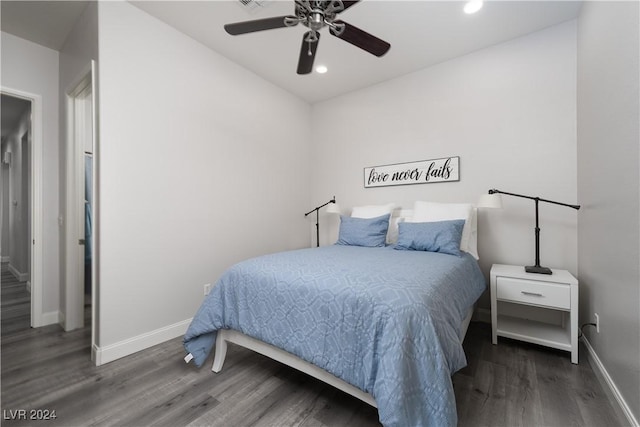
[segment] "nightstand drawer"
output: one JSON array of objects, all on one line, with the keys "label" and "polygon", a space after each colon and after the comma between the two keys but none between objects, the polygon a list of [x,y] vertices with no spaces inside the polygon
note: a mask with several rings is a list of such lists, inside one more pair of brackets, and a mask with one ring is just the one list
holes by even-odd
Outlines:
[{"label": "nightstand drawer", "polygon": [[497,277],[496,284],[498,300],[506,300],[521,303],[569,310],[571,306],[570,302],[571,296],[570,286],[556,283],[547,283],[523,279],[519,279],[506,277]]}]

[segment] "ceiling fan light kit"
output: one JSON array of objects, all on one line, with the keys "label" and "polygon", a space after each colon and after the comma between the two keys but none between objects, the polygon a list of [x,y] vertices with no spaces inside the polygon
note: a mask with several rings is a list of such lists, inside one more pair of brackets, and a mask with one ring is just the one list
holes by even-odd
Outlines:
[{"label": "ceiling fan light kit", "polygon": [[337,15],[360,1],[332,0],[328,1],[312,0],[295,0],[295,15],[267,18],[228,24],[223,27],[231,35],[238,35],[272,29],[296,26],[300,23],[310,29],[303,36],[297,71],[298,74],[308,74],[312,71],[320,35],[320,30],[325,27],[329,27],[330,34],[366,51],[378,57],[384,55],[390,48],[390,44],[348,23],[337,19]]}]

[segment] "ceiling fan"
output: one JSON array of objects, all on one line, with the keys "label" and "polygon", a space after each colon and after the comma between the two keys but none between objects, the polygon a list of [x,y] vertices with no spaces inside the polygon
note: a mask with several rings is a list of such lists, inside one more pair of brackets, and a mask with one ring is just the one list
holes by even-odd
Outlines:
[{"label": "ceiling fan", "polygon": [[301,47],[297,71],[298,74],[309,74],[312,69],[320,37],[319,30],[328,25],[331,34],[356,46],[378,57],[383,55],[390,49],[390,44],[346,22],[336,19],[337,15],[360,1],[332,0],[327,1],[313,0],[295,0],[295,16],[289,15],[227,24],[223,27],[230,35],[239,35],[254,32],[285,27],[293,27],[300,23],[309,28],[309,31],[304,34]]}]

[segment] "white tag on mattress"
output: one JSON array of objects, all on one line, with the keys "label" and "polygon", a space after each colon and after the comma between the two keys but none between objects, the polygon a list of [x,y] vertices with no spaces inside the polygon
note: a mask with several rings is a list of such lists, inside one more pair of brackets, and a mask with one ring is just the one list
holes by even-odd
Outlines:
[{"label": "white tag on mattress", "polygon": [[186,354],[188,355],[184,357],[185,362],[188,363],[193,359],[193,355],[190,353],[188,354]]}]

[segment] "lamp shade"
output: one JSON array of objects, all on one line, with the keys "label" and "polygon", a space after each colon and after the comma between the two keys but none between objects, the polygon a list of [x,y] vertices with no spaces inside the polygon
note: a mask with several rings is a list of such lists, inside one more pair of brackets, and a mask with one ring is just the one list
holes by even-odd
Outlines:
[{"label": "lamp shade", "polygon": [[502,199],[500,194],[495,193],[493,194],[482,194],[479,199],[477,206],[479,208],[502,209]]},{"label": "lamp shade", "polygon": [[327,213],[334,214],[341,214],[341,210],[339,205],[336,203],[329,203],[327,206],[326,211]]}]

